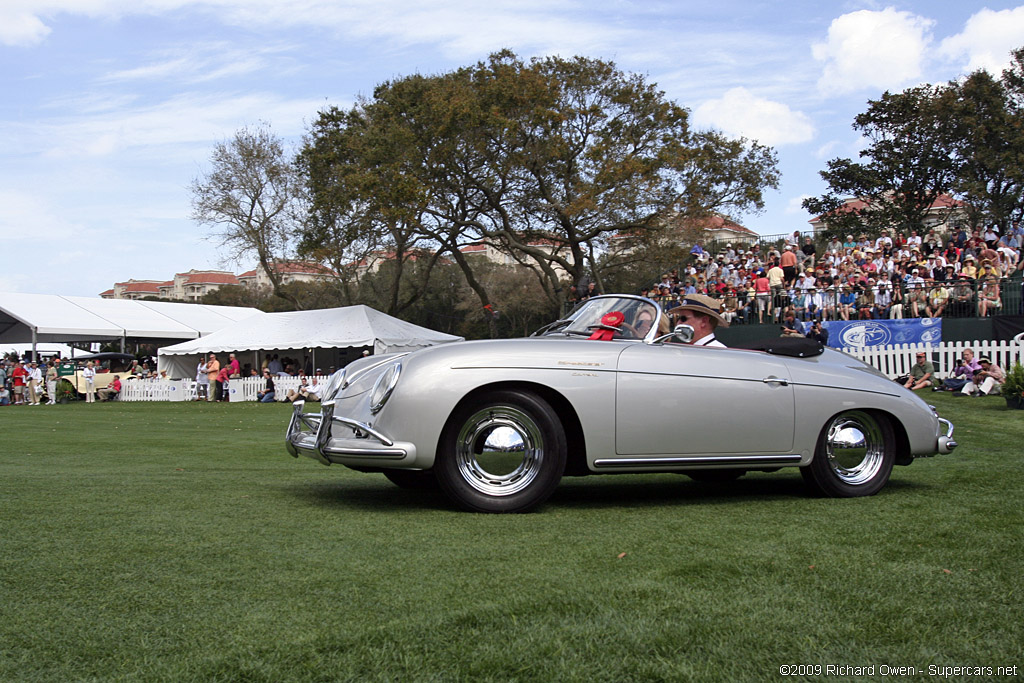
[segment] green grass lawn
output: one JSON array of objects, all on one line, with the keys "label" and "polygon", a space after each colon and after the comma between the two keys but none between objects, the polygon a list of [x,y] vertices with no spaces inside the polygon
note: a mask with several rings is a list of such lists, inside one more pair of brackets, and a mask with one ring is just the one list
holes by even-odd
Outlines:
[{"label": "green grass lawn", "polygon": [[1008,411],[1000,398],[960,399],[936,394],[926,396],[957,424],[958,452],[896,468],[891,484],[875,497],[846,500],[808,498],[797,470],[753,475],[726,485],[699,484],[677,474],[567,478],[545,507],[526,515],[482,515],[456,511],[439,493],[400,491],[381,476],[289,457],[282,446],[289,405],[134,403],[1,408],[0,420],[0,679],[9,681],[134,680],[214,681],[445,680],[501,681],[778,680],[780,665],[908,666],[920,674],[891,680],[941,680],[927,673],[930,665],[1024,666],[1024,551],[1022,518],[1024,411]]}]

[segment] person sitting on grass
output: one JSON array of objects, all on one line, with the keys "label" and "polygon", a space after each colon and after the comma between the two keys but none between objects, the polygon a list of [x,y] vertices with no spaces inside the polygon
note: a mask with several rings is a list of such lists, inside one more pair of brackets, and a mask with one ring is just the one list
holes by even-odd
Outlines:
[{"label": "person sitting on grass", "polygon": [[905,387],[912,390],[916,390],[932,386],[935,373],[933,364],[927,360],[927,356],[925,352],[918,352],[916,355],[916,364],[912,367],[909,375],[904,383]]},{"label": "person sitting on grass", "polygon": [[962,357],[958,360],[953,372],[952,376],[942,381],[941,386],[936,387],[932,390],[937,391],[943,390],[952,392],[962,390],[964,386],[970,383],[975,373],[981,371],[981,366],[974,357],[974,353],[972,349],[964,349]]},{"label": "person sitting on grass", "polygon": [[302,377],[300,387],[296,390],[289,389],[286,396],[289,402],[294,402],[298,400],[309,401],[319,401],[319,388],[316,384],[316,377],[313,378],[313,385],[308,384],[307,378]]},{"label": "person sitting on grass", "polygon": [[1005,372],[997,365],[992,363],[990,359],[981,356],[978,361],[982,369],[974,374],[972,381],[965,384],[959,395],[976,395],[981,396],[999,393],[1001,385],[1005,380]]},{"label": "person sitting on grass", "polygon": [[275,401],[275,385],[269,369],[264,369],[263,376],[266,384],[264,390],[257,393],[259,402],[264,403],[270,403]]}]

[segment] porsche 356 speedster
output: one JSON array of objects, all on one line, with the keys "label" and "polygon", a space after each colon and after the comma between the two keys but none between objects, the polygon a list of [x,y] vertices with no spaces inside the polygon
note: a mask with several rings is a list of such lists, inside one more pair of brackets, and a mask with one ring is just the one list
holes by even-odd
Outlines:
[{"label": "porsche 356 speedster", "polygon": [[361,471],[381,473],[402,488],[438,486],[460,507],[481,512],[517,512],[535,508],[550,496],[563,476],[647,472],[682,473],[698,480],[727,481],[749,472],[798,467],[810,489],[821,496],[848,497],[876,494],[887,482],[894,465],[909,465],[916,457],[953,452],[952,424],[914,394],[850,355],[822,347],[766,344],[757,350],[686,345],[688,326],[669,329],[661,308],[653,301],[637,296],[613,295],[592,298],[529,338],[449,343],[408,353],[366,357],[335,373],[325,387],[319,412],[304,412],[304,402],[296,401],[285,438],[288,452]]}]

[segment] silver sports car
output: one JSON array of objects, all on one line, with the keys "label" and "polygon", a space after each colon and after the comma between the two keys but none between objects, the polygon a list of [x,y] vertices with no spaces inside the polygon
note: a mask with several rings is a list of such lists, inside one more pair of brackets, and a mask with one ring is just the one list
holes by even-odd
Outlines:
[{"label": "silver sports car", "polygon": [[320,413],[305,413],[303,401],[296,401],[285,439],[289,452],[362,471],[379,472],[401,487],[439,486],[455,503],[471,511],[524,512],[546,501],[564,475],[652,472],[683,473],[697,480],[731,480],[748,472],[797,467],[816,494],[844,497],[872,495],[887,484],[893,465],[909,465],[915,457],[953,452],[953,426],[917,396],[857,359],[807,340],[773,340],[754,349],[700,347],[686,344],[693,330],[683,324],[670,331],[659,305],[643,297],[615,295],[592,298],[529,338],[444,344],[409,353],[367,357],[333,374],[324,390]]}]

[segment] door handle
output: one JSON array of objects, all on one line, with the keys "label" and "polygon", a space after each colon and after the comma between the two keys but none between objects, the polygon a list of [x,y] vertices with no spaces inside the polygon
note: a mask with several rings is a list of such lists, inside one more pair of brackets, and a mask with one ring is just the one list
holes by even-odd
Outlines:
[{"label": "door handle", "polygon": [[782,378],[774,377],[770,376],[763,379],[762,378],[762,382],[768,384],[778,384],[782,386],[788,386],[788,380]]}]

